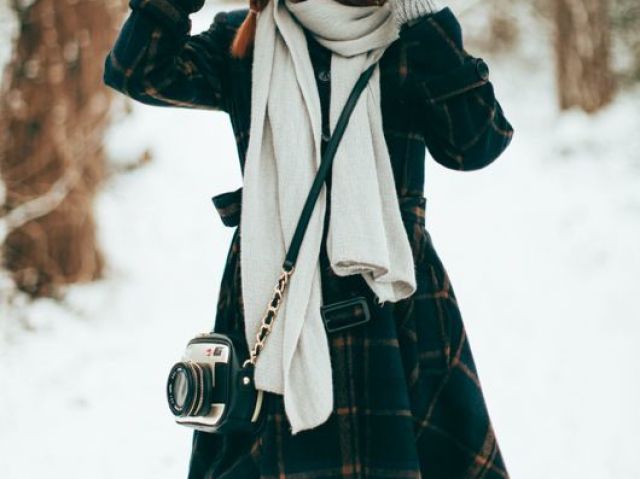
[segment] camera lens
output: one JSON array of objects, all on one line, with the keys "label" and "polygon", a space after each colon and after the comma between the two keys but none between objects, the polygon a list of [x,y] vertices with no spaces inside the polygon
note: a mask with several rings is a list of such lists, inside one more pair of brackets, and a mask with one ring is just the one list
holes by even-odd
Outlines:
[{"label": "camera lens", "polygon": [[185,370],[179,370],[175,377],[173,386],[176,406],[181,409],[184,409],[186,402],[188,391],[188,383],[187,374]]},{"label": "camera lens", "polygon": [[167,385],[167,396],[170,408],[173,414],[177,416],[183,416],[187,415],[192,407],[193,399],[196,387],[196,379],[193,370],[188,363],[180,362],[173,366],[169,374]]},{"label": "camera lens", "polygon": [[208,364],[204,364],[193,362],[178,362],[172,368],[169,374],[167,385],[167,397],[170,409],[175,416],[199,416],[208,414],[211,407],[211,403],[210,399],[212,394],[213,380],[211,368]]}]

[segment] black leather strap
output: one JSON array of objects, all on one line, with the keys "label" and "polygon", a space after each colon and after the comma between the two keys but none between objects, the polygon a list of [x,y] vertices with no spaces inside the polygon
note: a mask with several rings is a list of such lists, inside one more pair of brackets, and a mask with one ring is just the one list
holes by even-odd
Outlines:
[{"label": "black leather strap", "polygon": [[325,179],[347,126],[350,117],[361,94],[365,88],[377,64],[373,64],[362,73],[351,92],[339,117],[331,137],[328,142],[317,173],[303,208],[284,262],[283,267],[288,271],[292,269],[296,262],[301,244],[308,225],[309,220],[323,183]]}]

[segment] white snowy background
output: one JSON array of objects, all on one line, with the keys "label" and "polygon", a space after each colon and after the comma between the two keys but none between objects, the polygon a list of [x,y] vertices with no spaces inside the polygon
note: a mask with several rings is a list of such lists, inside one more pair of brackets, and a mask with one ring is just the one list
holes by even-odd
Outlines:
[{"label": "white snowy background", "polygon": [[[640,477],[640,346],[640,90],[622,92],[611,106],[593,117],[577,112],[560,114],[556,109],[551,51],[538,31],[526,31],[518,54],[487,58],[497,95],[516,132],[511,146],[496,162],[483,170],[465,173],[447,170],[428,158],[425,191],[428,198],[427,226],[456,289],[495,430],[508,468],[514,479],[636,479]],[[24,307],[19,318],[0,318],[0,479],[152,478],[163,479],[186,477],[191,431],[175,425],[164,400],[165,375],[189,338],[213,325],[219,284],[233,230],[222,225],[209,197],[242,185],[232,130],[224,113],[157,108],[136,104],[132,116],[118,116],[106,142],[113,161],[129,161],[149,147],[155,159],[146,167],[107,182],[96,204],[100,241],[110,263],[107,280],[71,288],[64,303],[44,299]],[[207,27],[218,7],[209,5],[193,16],[193,34]],[[6,61],[8,42],[1,42],[0,65]],[[0,13],[6,28],[7,11]],[[462,16],[463,27],[472,20]]]}]

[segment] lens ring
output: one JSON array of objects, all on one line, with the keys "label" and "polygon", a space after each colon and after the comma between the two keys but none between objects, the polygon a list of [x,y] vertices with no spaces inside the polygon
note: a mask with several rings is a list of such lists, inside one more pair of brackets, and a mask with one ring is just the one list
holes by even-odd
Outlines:
[{"label": "lens ring", "polygon": [[202,394],[204,389],[203,368],[199,363],[193,362],[189,365],[194,369],[194,375],[196,379],[196,386],[194,392],[194,399],[191,410],[189,412],[189,416],[198,416],[201,414],[199,412],[201,408],[203,400]]},{"label": "lens ring", "polygon": [[197,384],[194,393],[194,404],[192,409],[189,414],[192,416],[205,416],[210,412],[211,406],[211,399],[213,383],[212,366],[206,363],[194,363],[191,364],[196,372]]},{"label": "lens ring", "polygon": [[[192,409],[194,400],[196,386],[195,373],[190,364],[183,362],[178,362],[171,368],[167,382],[166,390],[169,407],[173,414],[180,417],[188,415],[188,411]],[[182,378],[185,382],[185,396],[182,405],[180,405],[177,397],[177,382]]]},{"label": "lens ring", "polygon": [[202,399],[200,409],[199,407],[198,415],[204,416],[210,413],[212,400],[211,399],[213,392],[213,365],[206,364],[202,366],[203,377],[203,381],[202,385],[201,394]]}]

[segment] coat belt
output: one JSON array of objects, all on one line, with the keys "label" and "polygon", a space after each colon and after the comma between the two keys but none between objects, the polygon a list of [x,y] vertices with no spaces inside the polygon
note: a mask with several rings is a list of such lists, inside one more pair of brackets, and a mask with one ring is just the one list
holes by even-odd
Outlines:
[{"label": "coat belt", "polygon": [[[339,331],[368,322],[372,309],[381,307],[372,299],[371,292],[364,288],[364,280],[360,279],[361,283],[351,277],[339,277],[334,275],[337,283],[326,290],[325,305],[321,310],[322,318],[328,333]],[[212,197],[212,202],[224,225],[232,227],[239,225],[240,221],[242,197],[242,186],[238,189],[221,193]],[[425,217],[426,199],[421,192],[398,196],[401,216],[409,232],[419,225],[422,229],[425,225]]]},{"label": "coat belt", "polygon": [[[216,195],[211,198],[214,206],[222,221],[225,226],[234,227],[239,225],[240,221],[242,197],[242,187]],[[417,223],[425,227],[426,198],[420,193],[411,193],[413,194],[399,195],[398,198],[401,215],[405,223]]]}]

